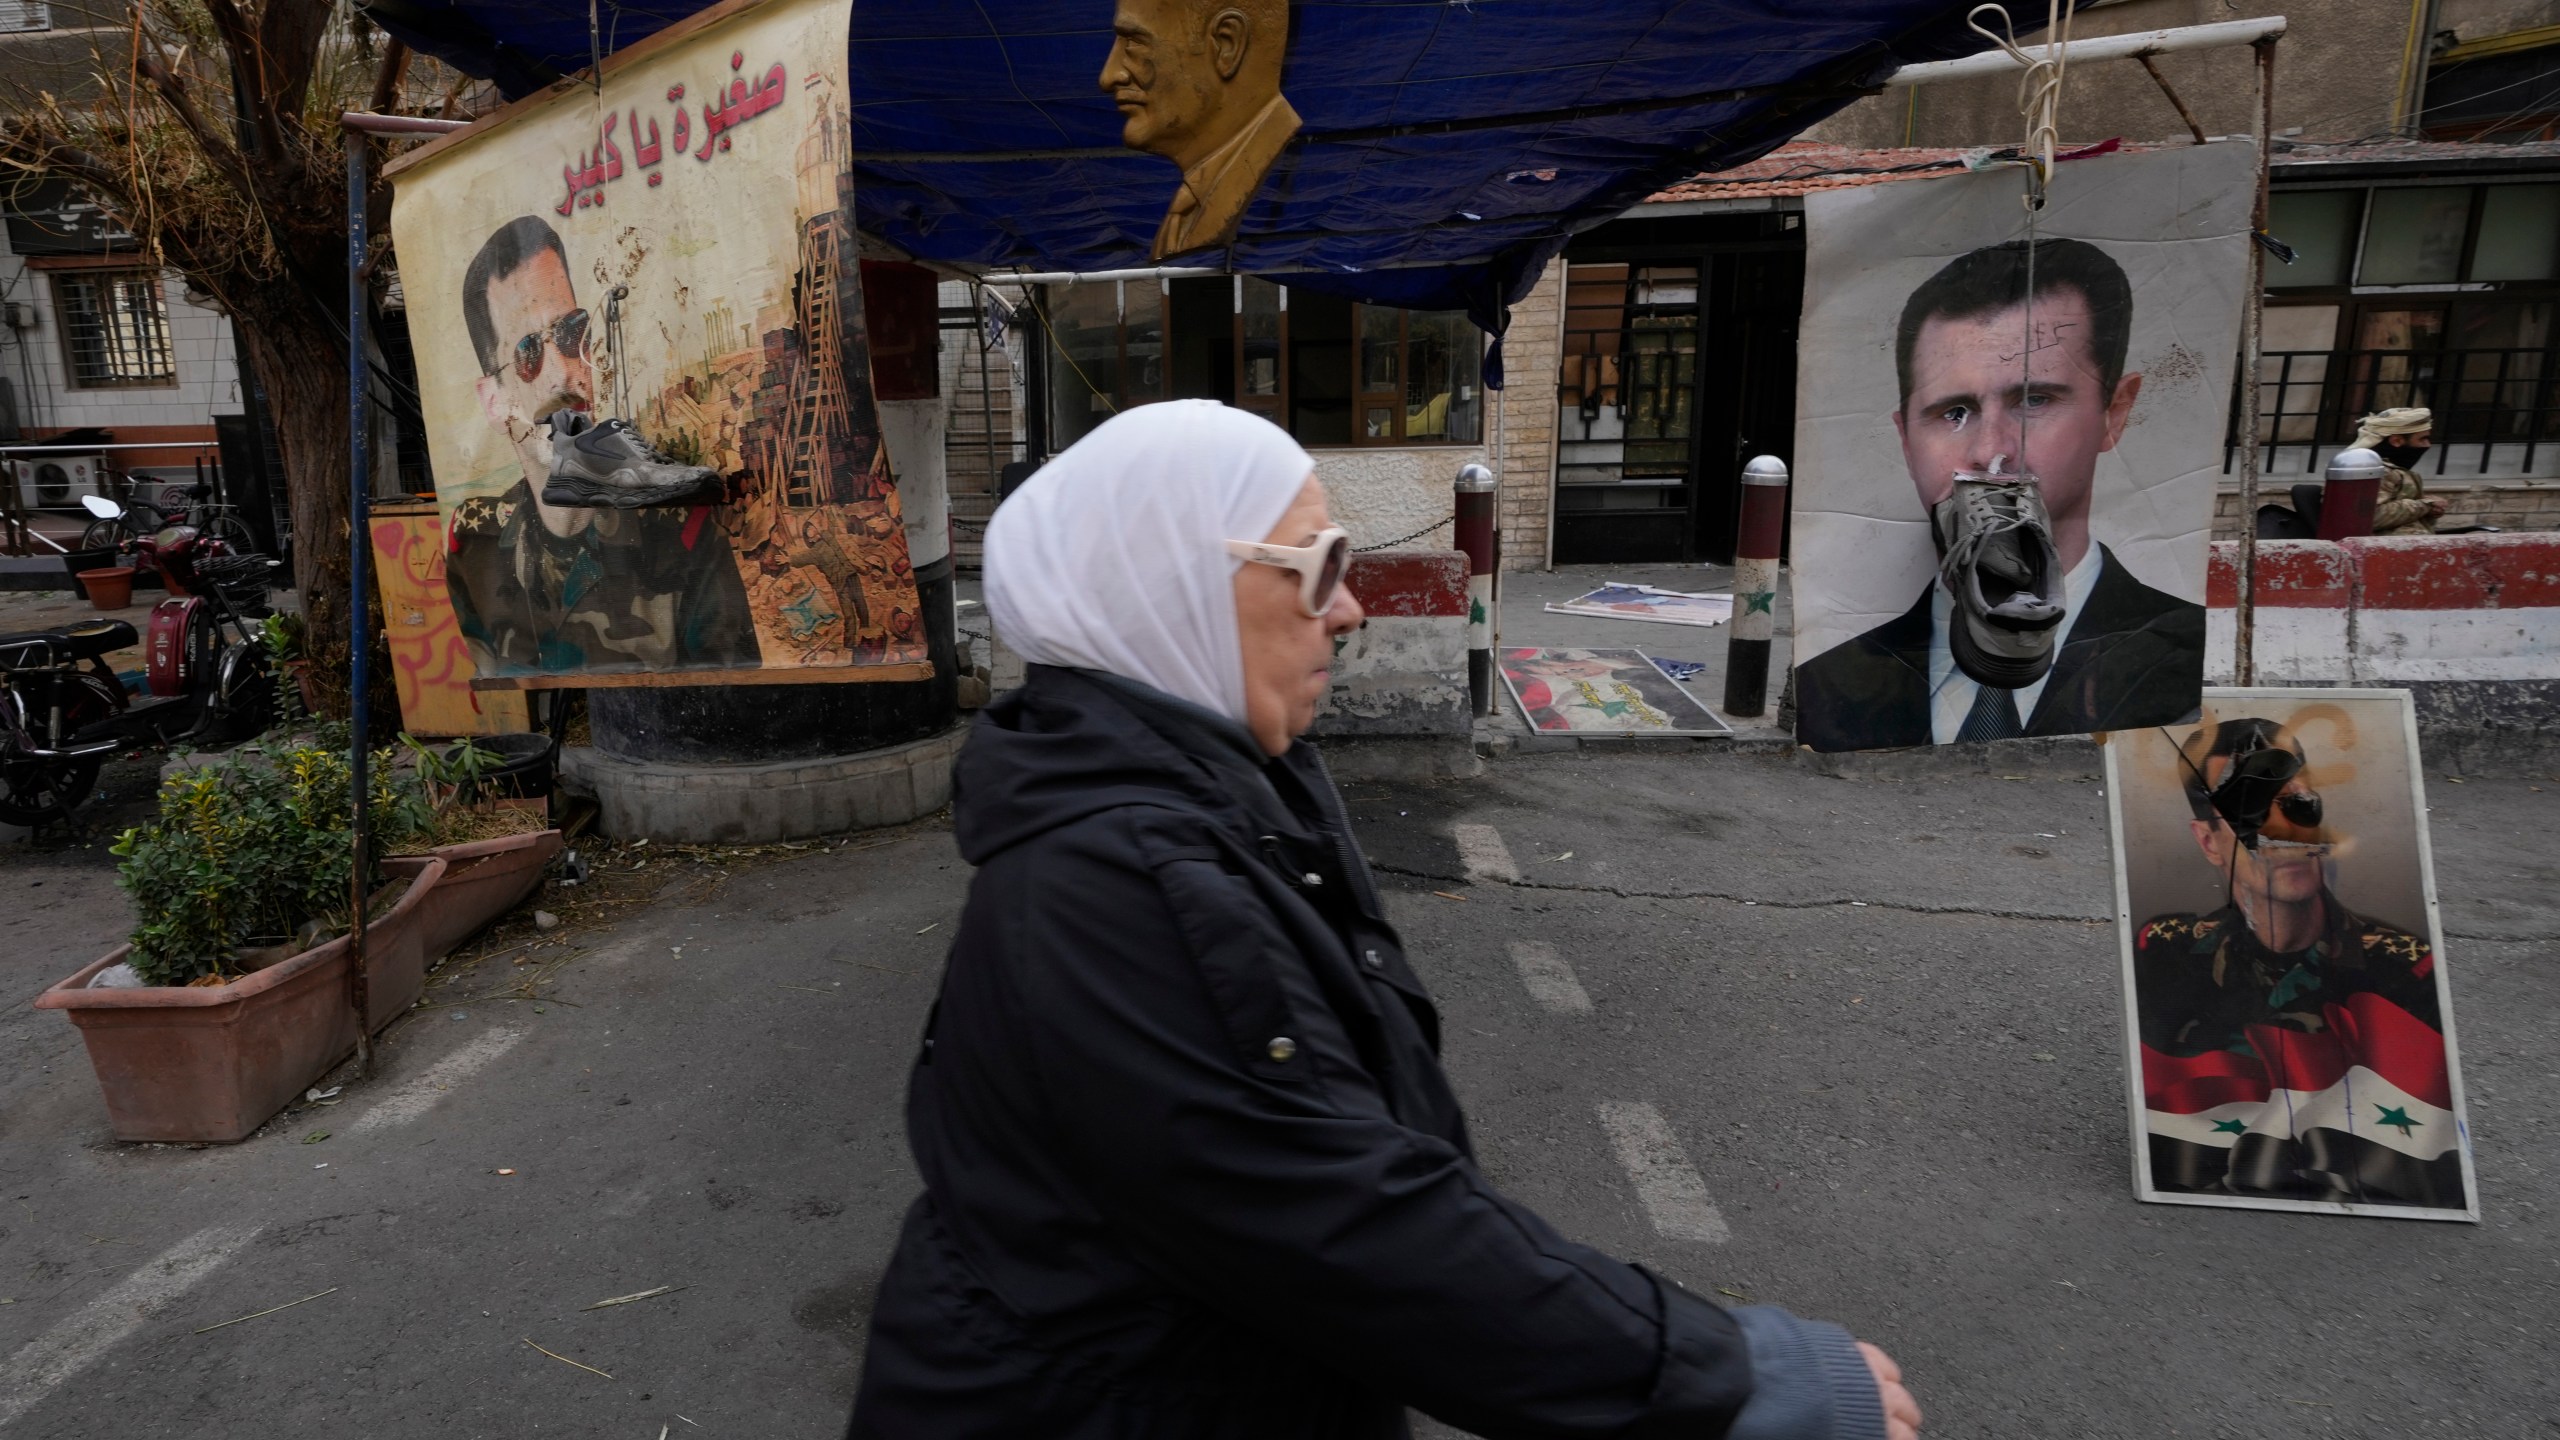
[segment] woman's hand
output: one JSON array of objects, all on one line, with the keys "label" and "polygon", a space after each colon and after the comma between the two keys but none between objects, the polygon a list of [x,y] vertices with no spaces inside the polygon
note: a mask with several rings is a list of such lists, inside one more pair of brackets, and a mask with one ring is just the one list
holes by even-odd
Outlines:
[{"label": "woman's hand", "polygon": [[1897,1364],[1881,1348],[1866,1342],[1859,1342],[1859,1348],[1877,1382],[1886,1419],[1887,1440],[1916,1440],[1922,1421],[1922,1414],[1913,1398],[1901,1382],[1901,1373]]}]

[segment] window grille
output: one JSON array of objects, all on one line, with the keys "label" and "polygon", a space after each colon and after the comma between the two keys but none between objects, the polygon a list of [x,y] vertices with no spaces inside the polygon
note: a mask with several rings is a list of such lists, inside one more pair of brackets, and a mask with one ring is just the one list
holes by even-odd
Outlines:
[{"label": "window grille", "polygon": [[49,30],[54,27],[49,4],[41,0],[0,0],[0,32],[31,32]]},{"label": "window grille", "polygon": [[72,387],[105,388],[174,384],[175,364],[159,276],[154,272],[57,273],[53,281]]}]

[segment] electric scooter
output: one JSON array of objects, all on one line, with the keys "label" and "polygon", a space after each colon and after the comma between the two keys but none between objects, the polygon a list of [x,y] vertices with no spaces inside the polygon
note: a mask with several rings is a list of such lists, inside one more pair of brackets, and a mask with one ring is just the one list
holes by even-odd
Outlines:
[{"label": "electric scooter", "polygon": [[143,639],[127,620],[100,619],[57,630],[0,637],[0,821],[29,826],[64,820],[92,787],[104,759],[135,744],[199,740],[230,744],[262,733],[274,720],[274,682],[264,642],[249,622],[265,613],[266,575],[280,563],[259,555],[198,556],[194,540],[162,531],[158,554],[174,594],[155,606],[147,625],[145,698],[131,698],[103,657]]}]

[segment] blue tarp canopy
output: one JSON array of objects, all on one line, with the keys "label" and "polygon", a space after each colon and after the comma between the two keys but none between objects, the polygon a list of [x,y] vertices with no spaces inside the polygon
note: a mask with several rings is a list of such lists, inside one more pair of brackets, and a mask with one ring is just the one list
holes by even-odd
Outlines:
[{"label": "blue tarp canopy", "polygon": [[[1966,0],[1297,0],[1282,89],[1305,127],[1271,170],[1231,250],[1185,260],[1385,304],[1467,309],[1490,330],[1574,231],[1614,216],[1668,182],[1753,159],[1875,86],[1902,64],[1983,49],[1964,23]],[[1121,118],[1097,81],[1112,43],[1113,0],[853,0],[850,73],[860,229],[919,258],[980,270],[1089,271],[1143,266],[1179,173],[1168,160],[1120,147]],[[366,0],[367,13],[413,46],[520,95],[702,7],[684,0],[600,5],[592,33],[586,0]]]}]

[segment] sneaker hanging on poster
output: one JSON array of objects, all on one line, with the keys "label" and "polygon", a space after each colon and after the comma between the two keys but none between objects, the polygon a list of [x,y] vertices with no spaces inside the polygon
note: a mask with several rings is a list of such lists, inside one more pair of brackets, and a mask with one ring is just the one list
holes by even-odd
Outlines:
[{"label": "sneaker hanging on poster", "polygon": [[598,422],[576,410],[556,410],[547,421],[553,461],[542,495],[544,503],[557,506],[635,508],[711,503],[721,498],[717,473],[708,467],[681,463],[649,443],[625,420],[616,417]]},{"label": "sneaker hanging on poster", "polygon": [[1988,473],[1958,472],[1951,497],[1932,508],[1932,523],[1946,586],[1954,601],[1948,636],[1952,655],[1961,670],[1981,684],[2007,689],[2023,688],[2043,678],[2052,664],[2058,628],[2066,609],[2062,573],[2048,515],[2034,475],[2001,473],[2002,457],[1994,457]]}]

